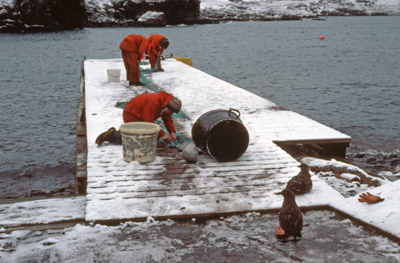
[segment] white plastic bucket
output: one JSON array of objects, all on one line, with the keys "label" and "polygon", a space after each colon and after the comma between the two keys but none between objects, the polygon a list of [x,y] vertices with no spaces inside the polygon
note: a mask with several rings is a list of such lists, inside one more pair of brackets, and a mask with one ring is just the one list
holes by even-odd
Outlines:
[{"label": "white plastic bucket", "polygon": [[124,160],[128,162],[135,161],[141,163],[145,163],[154,161],[156,157],[157,139],[160,128],[159,125],[153,123],[147,122],[132,122],[128,123],[125,123],[120,126],[120,131],[122,136],[123,154]]},{"label": "white plastic bucket", "polygon": [[108,82],[120,82],[120,78],[121,70],[119,69],[107,69],[108,78]]}]

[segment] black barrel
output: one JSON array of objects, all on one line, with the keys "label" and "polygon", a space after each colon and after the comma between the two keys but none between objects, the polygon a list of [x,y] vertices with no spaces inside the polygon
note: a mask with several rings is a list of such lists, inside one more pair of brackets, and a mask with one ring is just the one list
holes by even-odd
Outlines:
[{"label": "black barrel", "polygon": [[249,141],[249,135],[247,130],[240,119],[240,112],[235,109],[224,110],[219,109],[217,110],[209,111],[197,119],[192,128],[192,138],[197,147],[211,156],[215,159],[222,162],[233,161],[240,157],[247,149]]}]

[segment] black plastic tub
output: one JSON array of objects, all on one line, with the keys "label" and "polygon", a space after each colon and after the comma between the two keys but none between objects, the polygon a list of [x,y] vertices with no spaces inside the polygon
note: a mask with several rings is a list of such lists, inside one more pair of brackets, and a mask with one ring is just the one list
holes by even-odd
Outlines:
[{"label": "black plastic tub", "polygon": [[192,128],[192,138],[197,147],[218,161],[224,162],[233,161],[242,156],[248,147],[249,139],[249,135],[247,130],[240,119],[240,112],[235,109],[224,110],[219,109],[217,110],[209,111],[201,116],[194,124]]}]

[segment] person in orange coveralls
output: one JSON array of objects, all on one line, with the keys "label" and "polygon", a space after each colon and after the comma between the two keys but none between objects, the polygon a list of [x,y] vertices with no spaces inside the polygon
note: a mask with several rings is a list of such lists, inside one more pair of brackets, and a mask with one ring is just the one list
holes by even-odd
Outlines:
[{"label": "person in orange coveralls", "polygon": [[[172,117],[172,113],[178,113],[181,108],[181,101],[172,95],[161,90],[159,93],[148,93],[142,94],[132,99],[126,103],[123,113],[123,119],[125,123],[132,122],[153,122],[160,117],[169,133],[170,137],[161,130],[158,135],[158,138],[161,138],[165,141],[176,141],[176,131]],[[113,127],[98,136],[96,140],[96,144],[100,145],[105,141],[116,144],[122,144],[121,134]]]},{"label": "person in orange coveralls", "polygon": [[120,46],[125,67],[126,71],[127,79],[129,81],[129,85],[133,85],[137,86],[144,85],[144,84],[140,82],[140,73],[139,64],[148,45],[148,40],[144,36],[138,35],[128,35],[121,41]]},{"label": "person in orange coveralls", "polygon": [[162,35],[158,34],[154,34],[149,36],[148,41],[149,42],[147,52],[151,66],[152,69],[156,69],[158,71],[163,71],[165,70],[161,68],[161,64],[160,59],[165,49],[167,49],[169,45],[169,40]]}]

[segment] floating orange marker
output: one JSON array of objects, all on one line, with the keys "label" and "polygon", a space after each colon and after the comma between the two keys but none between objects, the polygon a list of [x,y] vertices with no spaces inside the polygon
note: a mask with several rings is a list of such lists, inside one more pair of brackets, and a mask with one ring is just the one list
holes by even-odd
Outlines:
[{"label": "floating orange marker", "polygon": [[319,39],[322,40],[326,39],[325,38],[324,35],[320,35]]}]

